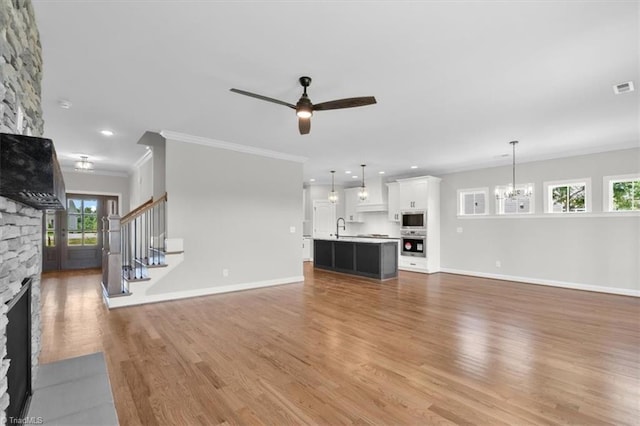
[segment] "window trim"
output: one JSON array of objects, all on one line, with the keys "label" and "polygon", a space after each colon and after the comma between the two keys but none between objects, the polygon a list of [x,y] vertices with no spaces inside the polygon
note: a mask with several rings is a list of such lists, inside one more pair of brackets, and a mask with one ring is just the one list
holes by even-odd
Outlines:
[{"label": "window trim", "polygon": [[[495,214],[500,216],[523,215],[530,215],[535,214],[535,200],[536,192],[534,183],[525,183],[521,184],[516,184],[516,189],[525,189],[529,187],[531,188],[530,207],[529,211],[525,213],[507,213],[500,209],[501,202],[505,201],[499,199],[494,195],[495,204]],[[506,189],[512,185],[511,183],[500,185],[496,185],[494,188],[494,193],[497,194],[497,191]]]},{"label": "window trim", "polygon": [[603,212],[618,214],[623,213],[636,212],[640,211],[640,210],[613,210],[613,196],[612,185],[616,182],[627,181],[640,180],[640,173],[630,173],[632,174],[617,175],[607,176],[603,176]]},{"label": "window trim", "polygon": [[[544,193],[543,204],[544,213],[552,215],[578,215],[592,212],[592,188],[590,176],[585,178],[567,179],[566,180],[548,181],[543,182]],[[552,195],[550,189],[559,186],[566,186],[577,185],[580,184],[585,184],[585,212],[555,212],[551,211],[553,204],[551,199]]]},{"label": "window trim", "polygon": [[[480,187],[478,188],[465,188],[457,190],[458,216],[468,217],[472,217],[485,216],[489,215],[489,187]],[[484,213],[478,213],[468,214],[464,213],[464,209],[465,205],[463,199],[464,196],[468,194],[477,194],[479,193],[484,194],[485,198],[485,209]]]}]

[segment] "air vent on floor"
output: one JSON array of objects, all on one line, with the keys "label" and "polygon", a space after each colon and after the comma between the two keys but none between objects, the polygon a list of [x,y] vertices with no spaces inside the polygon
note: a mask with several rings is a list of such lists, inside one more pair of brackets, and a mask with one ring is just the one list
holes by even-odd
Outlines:
[{"label": "air vent on floor", "polygon": [[613,86],[614,93],[616,94],[620,94],[634,91],[634,86],[632,81],[628,81],[630,82],[621,83]]}]

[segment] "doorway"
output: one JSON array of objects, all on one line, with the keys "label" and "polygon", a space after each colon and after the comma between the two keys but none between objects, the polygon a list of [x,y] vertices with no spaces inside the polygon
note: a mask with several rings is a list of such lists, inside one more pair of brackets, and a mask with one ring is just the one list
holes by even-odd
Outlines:
[{"label": "doorway", "polygon": [[97,268],[101,267],[102,261],[102,218],[108,215],[107,206],[107,201],[113,200],[117,207],[118,197],[113,196],[78,194],[67,194],[67,209],[59,211],[47,211],[43,216],[43,271],[76,269]]}]

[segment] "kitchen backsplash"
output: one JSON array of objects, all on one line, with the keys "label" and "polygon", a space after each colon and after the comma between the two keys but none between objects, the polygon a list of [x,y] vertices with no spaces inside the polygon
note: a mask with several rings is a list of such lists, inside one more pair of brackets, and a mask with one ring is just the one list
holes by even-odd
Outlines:
[{"label": "kitchen backsplash", "polygon": [[363,223],[346,223],[346,230],[343,235],[377,234],[386,234],[392,237],[400,237],[400,226],[399,222],[393,222],[389,221],[387,212],[371,212],[367,213],[362,213]]}]

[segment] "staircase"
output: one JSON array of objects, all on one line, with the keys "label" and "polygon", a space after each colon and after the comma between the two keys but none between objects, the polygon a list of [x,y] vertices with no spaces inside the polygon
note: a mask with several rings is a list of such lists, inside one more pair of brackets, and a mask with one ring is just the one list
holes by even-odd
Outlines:
[{"label": "staircase", "polygon": [[183,260],[182,239],[168,239],[166,229],[166,215],[167,193],[155,200],[150,199],[120,219],[115,210],[115,205],[109,208],[110,215],[103,219],[103,291],[105,301],[109,308],[134,305],[151,302],[146,297],[146,290],[163,277]]}]

